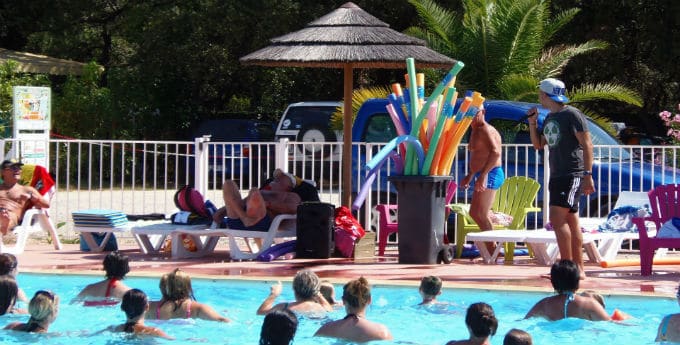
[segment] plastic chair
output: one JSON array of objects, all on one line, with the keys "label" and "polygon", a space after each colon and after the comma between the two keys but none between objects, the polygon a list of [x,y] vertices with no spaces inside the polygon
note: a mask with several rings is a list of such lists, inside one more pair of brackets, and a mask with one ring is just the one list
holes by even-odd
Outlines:
[{"label": "plastic chair", "polygon": [[650,221],[654,222],[658,231],[664,223],[675,217],[680,217],[680,185],[676,184],[668,184],[666,185],[660,185],[648,192],[651,210],[651,216],[647,217],[635,217],[631,220],[637,226],[639,238],[640,259],[641,271],[641,276],[648,276],[652,274],[652,270],[654,254],[656,249],[665,248],[680,248],[680,238],[666,238],[650,237],[647,232],[645,222]]},{"label": "plastic chair", "polygon": [[[513,220],[508,226],[494,225],[494,229],[505,229],[518,230],[526,228],[526,217],[529,212],[540,212],[540,208],[532,206],[540,188],[540,184],[536,180],[521,176],[514,176],[506,179],[503,184],[496,193],[494,201],[491,208],[492,211],[506,214],[512,216]],[[473,232],[480,232],[481,230],[469,214],[469,210],[466,204],[452,204],[448,207],[457,214],[456,233],[456,259],[461,257],[465,240],[467,234]],[[508,263],[514,259],[515,242],[507,242],[505,245],[505,259]]]},{"label": "plastic chair", "polygon": [[[22,222],[11,230],[16,236],[16,244],[9,246],[5,244],[0,234],[0,253],[9,253],[17,255],[23,253],[29,236],[34,233],[45,231],[50,235],[55,249],[60,250],[62,246],[57,233],[56,228],[49,214],[49,208],[45,208],[41,209],[33,207],[26,210],[23,215]],[[21,183],[30,185],[35,188],[45,197],[51,201],[55,192],[54,181],[44,167],[36,165],[24,165],[22,173]]]},{"label": "plastic chair", "polygon": [[397,205],[385,204],[379,204],[375,206],[379,216],[379,229],[378,252],[378,256],[384,256],[385,249],[389,235],[398,232],[397,209]]}]

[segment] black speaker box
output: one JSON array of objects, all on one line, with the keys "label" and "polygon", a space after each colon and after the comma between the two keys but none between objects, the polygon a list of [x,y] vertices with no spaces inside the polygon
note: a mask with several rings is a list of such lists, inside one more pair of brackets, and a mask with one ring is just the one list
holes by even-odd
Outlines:
[{"label": "black speaker box", "polygon": [[332,257],[334,249],[335,206],[329,203],[315,202],[305,202],[297,207],[296,254],[296,258],[316,258],[323,259]]}]

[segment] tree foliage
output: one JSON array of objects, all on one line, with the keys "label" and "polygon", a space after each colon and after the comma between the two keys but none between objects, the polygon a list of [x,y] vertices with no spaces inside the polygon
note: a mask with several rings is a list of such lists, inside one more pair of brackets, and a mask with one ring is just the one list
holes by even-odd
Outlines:
[{"label": "tree foliage", "polygon": [[[239,58],[269,44],[270,39],[302,28],[308,23],[337,8],[347,1],[285,0],[91,0],[4,0],[0,5],[0,47],[87,62],[93,61],[104,68],[103,72],[68,78],[36,76],[13,73],[12,82],[0,82],[0,86],[21,83],[51,83],[53,90],[55,127],[63,134],[87,138],[186,139],[187,129],[203,119],[238,112],[246,116],[275,120],[288,103],[297,101],[340,100],[342,96],[342,71],[338,69],[247,67],[238,62]],[[467,63],[456,84],[460,88],[478,89],[491,97],[536,100],[535,84],[543,77],[557,75],[575,88],[569,89],[572,99],[585,101],[597,111],[610,117],[622,114],[639,114],[641,110],[620,101],[635,103],[633,89],[642,93],[645,104],[642,113],[648,114],[649,128],[658,117],[659,110],[674,107],[680,92],[677,36],[679,5],[672,0],[625,1],[621,2],[570,0],[556,2],[533,0],[453,0],[396,2],[384,0],[358,0],[354,3],[400,32],[410,27],[408,32],[426,39],[430,47]],[[404,70],[359,70],[355,72],[356,88],[402,82]],[[428,80],[439,81],[434,72]]]}]

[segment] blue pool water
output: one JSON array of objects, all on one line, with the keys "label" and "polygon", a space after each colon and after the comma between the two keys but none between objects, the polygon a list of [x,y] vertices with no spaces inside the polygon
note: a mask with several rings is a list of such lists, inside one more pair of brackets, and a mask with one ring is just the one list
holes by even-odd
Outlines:
[{"label": "blue pool water", "polygon": [[[494,345],[502,344],[504,334],[511,328],[521,328],[531,333],[535,344],[583,345],[608,343],[619,345],[636,345],[653,344],[658,324],[664,315],[679,311],[675,299],[611,296],[605,296],[609,313],[618,308],[632,315],[635,319],[628,320],[625,325],[607,322],[595,322],[573,319],[551,322],[540,319],[523,320],[524,315],[535,302],[550,294],[462,289],[445,289],[439,299],[450,304],[436,308],[423,308],[415,306],[421,301],[416,287],[373,285],[373,303],[367,313],[368,318],[387,325],[395,337],[394,344],[445,344],[448,340],[467,339],[468,333],[464,322],[465,310],[470,304],[480,301],[488,302],[495,309],[499,324],[498,334],[491,340]],[[253,281],[192,279],[196,299],[211,305],[219,312],[231,318],[234,322],[227,324],[198,320],[147,321],[147,324],[159,327],[178,340],[173,341],[154,339],[130,339],[119,333],[94,333],[111,325],[123,323],[125,318],[119,307],[88,307],[68,303],[84,286],[102,278],[95,276],[29,274],[23,273],[18,276],[20,285],[30,298],[38,289],[51,289],[61,297],[59,317],[50,328],[51,335],[34,335],[0,329],[0,344],[22,344],[36,341],[43,344],[161,344],[165,343],[226,344],[257,344],[263,316],[255,315],[255,310],[269,293],[271,281]],[[336,344],[334,340],[311,337],[324,321],[303,318],[293,344]],[[158,278],[126,278],[128,286],[143,289],[153,301],[159,299]],[[0,326],[16,321],[26,321],[28,316],[9,315],[0,317]],[[294,300],[290,283],[284,283],[284,292],[277,302]],[[330,319],[338,319],[346,314],[340,309],[330,314]],[[336,295],[341,296],[342,284],[336,284]]]}]

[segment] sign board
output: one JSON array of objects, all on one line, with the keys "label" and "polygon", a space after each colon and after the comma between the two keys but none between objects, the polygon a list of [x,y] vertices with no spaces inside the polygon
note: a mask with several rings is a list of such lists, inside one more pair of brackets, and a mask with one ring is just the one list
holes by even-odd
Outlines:
[{"label": "sign board", "polygon": [[13,120],[14,136],[19,146],[17,152],[15,147],[15,158],[19,158],[23,163],[39,165],[43,166],[49,170],[48,162],[49,160],[49,142],[51,126],[51,89],[47,87],[15,86],[13,89]]}]

